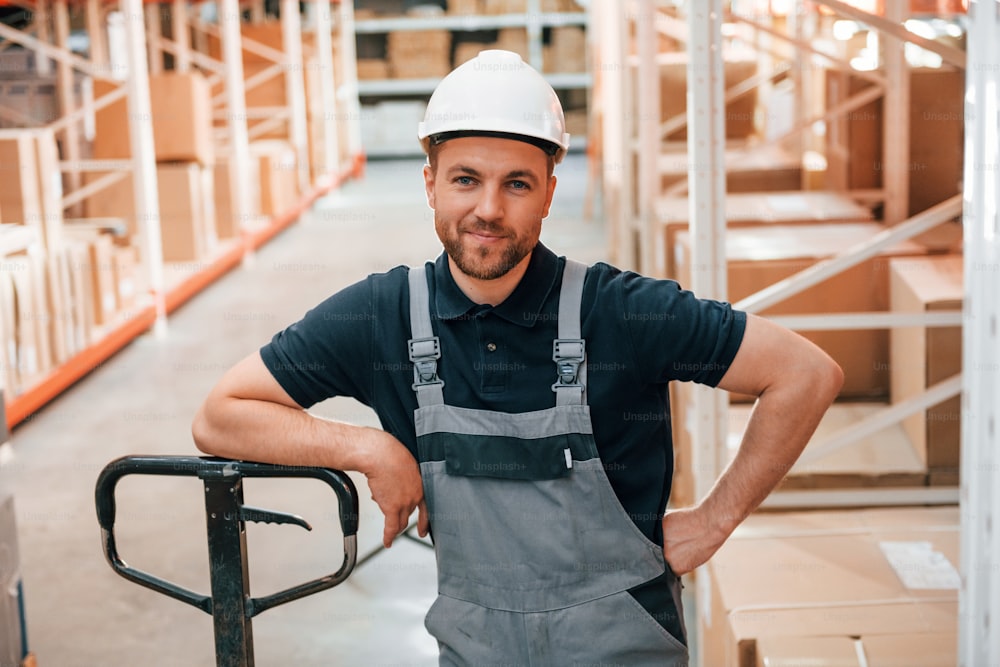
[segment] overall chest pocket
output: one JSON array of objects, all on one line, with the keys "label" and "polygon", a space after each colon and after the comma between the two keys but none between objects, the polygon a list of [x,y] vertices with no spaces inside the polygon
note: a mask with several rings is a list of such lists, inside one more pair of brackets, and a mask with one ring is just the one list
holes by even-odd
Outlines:
[{"label": "overall chest pocket", "polygon": [[514,480],[548,480],[569,476],[572,466],[572,454],[569,436],[560,435],[534,439],[524,439],[500,436],[466,436],[458,438],[448,438],[443,444],[446,474],[455,476],[492,478]]}]

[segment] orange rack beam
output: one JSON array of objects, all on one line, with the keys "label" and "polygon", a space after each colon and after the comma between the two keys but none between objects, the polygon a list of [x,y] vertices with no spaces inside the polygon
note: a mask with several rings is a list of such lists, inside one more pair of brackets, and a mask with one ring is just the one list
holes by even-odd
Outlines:
[{"label": "orange rack beam", "polygon": [[[37,411],[155,324],[156,318],[155,306],[150,305],[111,330],[100,340],[82,350],[20,395],[10,398],[6,405],[6,419],[9,430],[29,418]],[[247,252],[259,248],[276,235],[293,224],[319,198],[352,177],[360,177],[364,174],[365,156],[359,153],[350,166],[318,183],[291,208],[272,219],[271,224],[261,230],[245,235],[243,243],[215,258],[203,269],[170,288],[164,296],[166,312],[172,312],[239,264]]]}]

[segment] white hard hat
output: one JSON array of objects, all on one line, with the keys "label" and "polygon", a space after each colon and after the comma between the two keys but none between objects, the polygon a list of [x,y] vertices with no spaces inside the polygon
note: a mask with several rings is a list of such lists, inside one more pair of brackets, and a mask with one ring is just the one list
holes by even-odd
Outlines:
[{"label": "white hard hat", "polygon": [[458,136],[474,135],[507,136],[532,143],[553,154],[557,163],[561,161],[569,145],[569,135],[566,131],[564,114],[558,96],[541,74],[525,63],[517,53],[501,50],[483,50],[475,57],[456,68],[439,83],[427,105],[424,120],[418,124],[418,137],[426,153],[431,141],[437,142]]}]

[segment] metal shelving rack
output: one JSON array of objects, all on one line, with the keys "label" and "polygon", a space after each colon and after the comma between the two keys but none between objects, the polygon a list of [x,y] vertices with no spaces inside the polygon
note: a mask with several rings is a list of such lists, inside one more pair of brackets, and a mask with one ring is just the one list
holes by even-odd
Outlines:
[{"label": "metal shelving rack", "polygon": [[[403,31],[440,30],[459,31],[481,31],[508,28],[526,28],[528,37],[528,63],[544,75],[555,90],[590,89],[593,78],[589,72],[551,73],[543,70],[542,29],[552,27],[577,26],[590,30],[591,20],[590,11],[570,12],[542,12],[540,0],[528,0],[525,13],[489,15],[459,15],[392,17],[355,20],[354,27],[356,35],[372,35]],[[375,79],[358,81],[358,93],[360,97],[429,97],[439,82],[440,77],[405,79]],[[395,150],[374,148],[367,153],[372,156],[409,155],[413,152],[406,149]],[[585,144],[585,137],[571,137],[571,149],[582,149]]]},{"label": "metal shelving rack", "polygon": [[[35,51],[40,73],[51,71],[50,58],[58,70],[61,117],[45,127],[63,135],[64,155],[58,166],[69,186],[62,199],[63,209],[69,209],[130,173],[134,174],[134,199],[144,278],[149,290],[138,306],[98,332],[97,338],[16,396],[5,397],[7,426],[14,427],[139,335],[152,330],[157,337],[167,335],[167,315],[245,259],[252,252],[295,221],[321,196],[347,179],[363,173],[365,158],[360,145],[352,4],[328,0],[311,0],[305,4],[311,30],[316,31],[321,65],[330,75],[320,81],[324,109],[323,172],[306,183],[299,201],[260,225],[252,225],[249,212],[250,159],[243,71],[240,0],[220,0],[216,32],[222,41],[222,61],[212,60],[190,42],[188,28],[198,25],[184,0],[162,3],[125,0],[110,4],[97,0],[82,3],[90,42],[89,59],[71,52],[69,44],[68,0],[7,3],[31,9],[36,24],[22,31],[0,24],[0,39]],[[218,141],[233,157],[234,211],[245,228],[237,243],[221,244],[218,252],[202,261],[180,267],[165,265],[160,245],[159,208],[149,94],[149,72],[162,69],[162,53],[171,53],[180,72],[199,66],[211,82],[226,82],[222,110],[227,123]],[[290,136],[299,156],[306,155],[303,125],[306,111],[301,82],[303,76],[300,3],[282,0],[284,49],[275,54],[279,69],[285,69],[289,106],[281,115],[291,124]],[[123,97],[127,100],[132,158],[125,160],[81,160],[79,145],[85,119]],[[96,79],[114,81],[104,29],[104,12],[117,9],[124,18],[129,75],[121,86],[98,99],[76,103],[70,83],[74,71]],[[159,33],[160,5],[170,5],[174,41]],[[332,40],[337,39],[345,80],[333,81]],[[81,172],[113,172],[81,187]],[[253,1],[250,15],[263,20],[263,1]],[[338,143],[337,123],[348,124],[345,146]],[[47,23],[51,15],[55,30]]]},{"label": "metal shelving rack", "polygon": [[[391,32],[429,30],[472,31],[492,30],[504,28],[527,28],[529,49],[528,62],[538,71],[543,71],[541,35],[544,27],[578,26],[586,28],[589,22],[587,12],[541,13],[539,0],[528,0],[528,10],[523,14],[481,15],[426,17],[393,17],[359,20],[355,22],[355,34],[382,34]],[[359,83],[359,92],[364,95],[430,94],[438,82],[437,78],[406,80],[373,80]],[[545,73],[546,78],[556,89],[583,88],[590,86],[591,77],[585,73]]]},{"label": "metal shelving rack", "polygon": [[[605,159],[621,169],[604,169],[606,210],[609,223],[609,244],[619,262],[649,268],[657,216],[654,204],[659,188],[655,149],[663,135],[659,109],[659,79],[654,61],[658,10],[655,0],[638,0],[627,12],[604,2],[602,21],[609,39],[602,35],[602,70],[607,91],[601,95],[602,105],[618,99],[622,105],[604,110]],[[725,250],[725,165],[722,157],[725,138],[723,126],[726,92],[723,86],[721,53],[723,6],[693,6],[687,16],[689,101],[696,112],[688,114],[688,179],[692,245],[691,288],[701,296],[727,300]],[[877,254],[881,250],[962,216],[961,195],[957,195],[907,219],[887,220],[885,229],[847,252],[817,264],[734,304],[737,309],[758,313]],[[727,404],[724,393],[693,386],[692,441],[716,444],[714,448],[694,448],[695,497],[703,497],[726,462]],[[853,505],[865,503],[952,503],[958,500],[957,488],[917,488],[775,492],[767,501],[768,506]],[[908,326],[954,326],[964,324],[961,310],[915,315],[891,312],[784,315],[769,318],[799,331],[886,328]],[[961,378],[956,376],[928,388],[926,392],[884,409],[819,443],[812,443],[801,459],[803,463],[853,443],[916,412],[961,393]],[[893,176],[887,173],[887,186],[879,193],[864,192],[861,197],[885,202],[887,215],[906,205],[905,188],[892,188]],[[906,167],[906,131],[887,133],[885,150],[894,172]],[[949,62],[965,67],[965,54],[915,38],[925,47],[942,52]],[[859,11],[836,0],[816,0],[816,4],[857,17]],[[911,33],[891,26],[887,32],[896,39],[886,50],[902,52],[903,42]],[[903,95],[905,86],[894,83],[878,89],[888,97]],[[841,107],[836,113],[846,113],[868,100],[866,96]],[[628,56],[628,35],[634,35],[636,56]],[[898,116],[887,116],[887,125],[905,125]],[[887,21],[873,16],[869,23],[877,28]],[[642,251],[634,257],[630,250],[636,242]],[[627,75],[635,71],[637,84]],[[807,127],[813,119],[795,125]]]},{"label": "metal shelving rack", "polygon": [[[838,0],[815,0],[813,4],[865,23],[885,36],[885,71],[873,88],[830,111],[843,114],[881,96],[885,103],[884,184],[880,190],[848,193],[864,203],[882,202],[886,228],[866,242],[734,304],[736,308],[756,313],[869,257],[891,245],[958,218],[964,221],[964,309],[915,315],[893,312],[773,316],[774,320],[796,330],[963,326],[963,372],[933,385],[922,394],[888,407],[817,445],[825,454],[947,398],[963,394],[961,487],[776,491],[765,504],[771,508],[960,504],[961,512],[960,666],[997,663],[1000,658],[1000,628],[996,623],[1000,592],[995,556],[1000,550],[1000,494],[997,490],[1000,404],[1000,312],[996,295],[1000,262],[1000,111],[995,90],[1000,89],[1000,4],[993,0],[972,0],[969,7],[968,53],[929,41],[903,28],[903,2],[886,2],[888,17],[871,15]],[[650,198],[657,190],[655,161],[642,153],[663,137],[658,105],[658,75],[652,61],[657,31],[662,28],[654,0],[640,0],[623,7],[614,2],[600,2],[600,58],[605,156],[604,197],[609,223],[609,246],[623,264],[643,262],[632,250],[638,237],[648,242],[648,226],[657,222]],[[696,110],[688,115],[689,201],[693,248],[691,288],[700,295],[726,300],[724,118],[726,93],[721,72],[722,18],[726,16],[723,0],[687,4],[689,108]],[[915,43],[966,72],[965,155],[964,192],[915,215],[907,216],[908,118],[909,95],[902,44]],[[728,403],[724,393],[695,387],[692,440],[703,445],[694,449],[695,497],[702,497],[725,465]],[[816,122],[799,112],[797,129]],[[636,58],[629,60],[629,42],[634,38]],[[699,600],[704,602],[701,578],[696,578]]]}]

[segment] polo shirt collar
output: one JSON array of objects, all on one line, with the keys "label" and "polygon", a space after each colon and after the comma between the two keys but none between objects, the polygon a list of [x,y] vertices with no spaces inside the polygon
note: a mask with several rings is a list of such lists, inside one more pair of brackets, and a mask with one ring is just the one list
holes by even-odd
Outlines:
[{"label": "polo shirt collar", "polygon": [[[557,256],[539,241],[533,251],[526,272],[514,290],[503,302],[491,310],[495,314],[514,324],[530,328],[538,321],[541,309],[556,281],[559,264]],[[474,311],[484,308],[467,297],[456,284],[450,272],[446,253],[442,253],[435,262],[435,307],[438,318],[447,320],[467,317]]]}]

